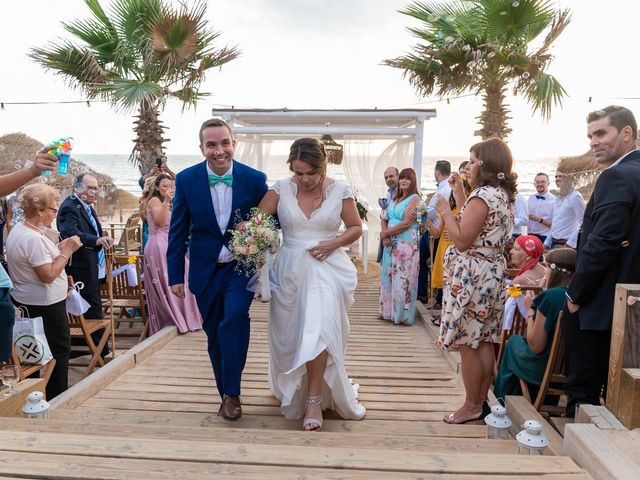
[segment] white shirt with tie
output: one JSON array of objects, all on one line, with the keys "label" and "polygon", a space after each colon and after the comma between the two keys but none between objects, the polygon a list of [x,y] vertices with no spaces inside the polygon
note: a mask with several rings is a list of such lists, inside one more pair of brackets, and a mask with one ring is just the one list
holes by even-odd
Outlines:
[{"label": "white shirt with tie", "polygon": [[[528,212],[541,218],[546,221],[552,221],[553,209],[556,197],[551,192],[547,192],[542,195],[536,194],[531,195],[528,199]],[[537,234],[543,236],[549,235],[551,228],[546,226],[538,221],[529,220],[529,224],[528,233],[533,234]]]},{"label": "white shirt with tie", "polygon": [[[92,207],[82,200],[80,196],[74,195],[75,197],[80,203],[86,212],[88,209],[87,215],[93,216]],[[106,276],[106,267],[105,263],[98,262],[98,279],[104,279]],[[98,237],[100,235],[97,229],[95,232]],[[93,219],[96,220],[96,218]]]},{"label": "white shirt with tie", "polygon": [[[231,219],[232,201],[232,187],[223,182],[219,182],[210,186],[210,191],[213,205],[218,225],[223,235],[225,234],[228,224]],[[218,258],[218,262],[225,263],[231,262],[234,258],[230,251],[223,245]],[[206,167],[208,175],[220,177],[212,171],[207,162]],[[226,175],[232,175],[233,164],[225,174]]]}]

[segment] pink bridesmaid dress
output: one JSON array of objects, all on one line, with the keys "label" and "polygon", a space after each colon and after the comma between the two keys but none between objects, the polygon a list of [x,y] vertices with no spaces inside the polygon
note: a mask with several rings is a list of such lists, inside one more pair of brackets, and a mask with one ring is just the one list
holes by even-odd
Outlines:
[{"label": "pink bridesmaid dress", "polygon": [[202,319],[198,309],[195,297],[188,289],[188,277],[189,261],[185,258],[185,298],[181,299],[171,293],[168,283],[168,273],[166,256],[168,245],[168,238],[170,219],[169,215],[166,226],[160,227],[154,223],[149,210],[147,216],[149,228],[149,236],[144,251],[145,260],[144,267],[144,279],[149,315],[149,331],[151,335],[169,325],[175,325],[180,333],[202,329]]}]

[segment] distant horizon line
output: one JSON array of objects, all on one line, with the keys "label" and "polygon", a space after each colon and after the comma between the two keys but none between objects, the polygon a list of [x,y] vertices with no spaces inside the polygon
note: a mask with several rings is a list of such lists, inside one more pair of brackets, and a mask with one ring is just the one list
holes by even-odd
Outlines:
[{"label": "distant horizon line", "polygon": [[[467,160],[469,158],[464,155],[433,155],[423,155],[422,159],[439,159],[461,161]],[[562,157],[571,155],[557,155],[555,156],[529,157],[520,157],[514,158],[515,161],[522,160],[522,161],[541,160],[558,160]],[[107,156],[108,155],[129,157],[131,153],[77,153],[73,155]],[[167,158],[174,157],[194,157],[203,158],[202,155],[196,154],[183,153],[173,154],[166,154]],[[272,156],[279,157],[286,157],[286,152],[281,154],[272,154]],[[370,155],[373,157],[376,155]],[[573,156],[579,156],[578,154]]]}]

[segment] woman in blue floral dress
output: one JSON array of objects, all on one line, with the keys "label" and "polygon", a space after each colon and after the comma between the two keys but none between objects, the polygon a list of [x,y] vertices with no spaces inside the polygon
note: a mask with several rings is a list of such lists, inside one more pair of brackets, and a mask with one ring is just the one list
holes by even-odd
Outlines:
[{"label": "woman in blue floral dress", "polygon": [[444,417],[446,423],[463,423],[481,418],[488,409],[486,401],[494,368],[494,351],[492,343],[498,342],[506,295],[505,285],[506,273],[506,260],[503,253],[505,245],[511,236],[514,222],[513,217],[517,175],[512,172],[512,156],[508,146],[501,140],[493,138],[472,146],[470,152],[471,183],[474,189],[468,197],[458,220],[452,215],[448,202],[444,199],[439,199],[436,206],[444,221],[453,245],[445,252],[445,287],[439,344],[449,350],[459,350],[461,357],[461,366],[466,395],[465,402],[457,411]]},{"label": "woman in blue floral dress", "polygon": [[401,171],[399,175],[398,188],[391,203],[386,211],[388,217],[382,221],[382,230],[380,236],[384,246],[383,256],[381,266],[381,283],[379,313],[380,318],[391,321],[396,324],[412,325],[414,320],[416,304],[419,263],[419,253],[418,249],[419,239],[418,225],[416,221],[416,206],[421,199],[418,191],[415,171],[411,167]]}]

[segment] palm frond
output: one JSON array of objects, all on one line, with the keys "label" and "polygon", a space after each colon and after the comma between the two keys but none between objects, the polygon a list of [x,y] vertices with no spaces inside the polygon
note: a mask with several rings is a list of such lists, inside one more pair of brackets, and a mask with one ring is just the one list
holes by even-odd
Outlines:
[{"label": "palm frond", "polygon": [[135,80],[118,78],[113,78],[110,82],[95,86],[95,92],[97,97],[110,101],[119,111],[129,112],[137,108],[142,104],[154,105],[167,93],[165,89],[156,83],[139,81]]},{"label": "palm frond", "polygon": [[538,77],[531,82],[525,91],[525,96],[528,102],[532,105],[534,112],[538,110],[547,121],[550,117],[552,105],[561,106],[564,96],[566,96],[566,92],[564,88],[556,78],[551,75],[542,72]]},{"label": "palm frond", "polygon": [[537,37],[551,22],[554,16],[554,10],[550,0],[519,0],[515,2],[511,0],[473,0],[479,5],[487,27],[488,37],[510,41],[519,39],[525,44]]},{"label": "palm frond", "polygon": [[108,75],[107,73],[89,50],[79,48],[69,42],[53,43],[46,49],[33,48],[29,54],[31,58],[48,70],[51,70],[62,76],[71,87],[76,86],[80,88],[90,95],[92,90],[93,85],[104,82]]}]

